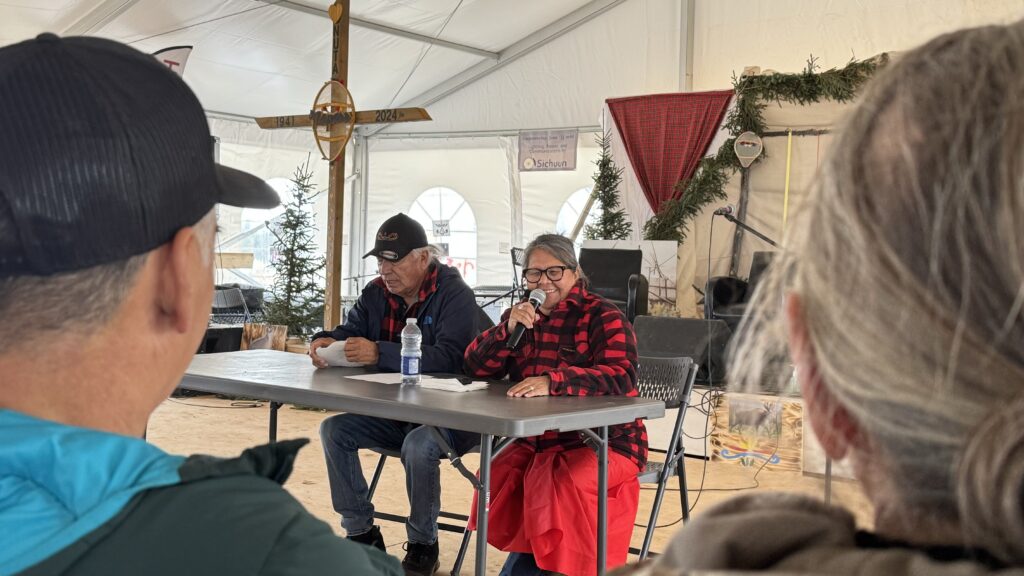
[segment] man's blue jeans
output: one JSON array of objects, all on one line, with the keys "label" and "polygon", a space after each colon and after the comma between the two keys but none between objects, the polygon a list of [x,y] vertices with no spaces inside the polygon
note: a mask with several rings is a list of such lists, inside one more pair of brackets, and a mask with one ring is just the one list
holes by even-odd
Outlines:
[{"label": "man's blue jeans", "polygon": [[[407,535],[409,541],[421,544],[431,544],[437,540],[437,520],[440,509],[440,460],[446,456],[427,427],[404,422],[352,414],[341,414],[329,418],[322,423],[320,432],[326,459],[333,506],[342,517],[341,525],[350,536],[364,533],[372,527],[374,508],[368,497],[368,488],[358,457],[358,449],[378,448],[401,451],[401,458],[406,474],[406,486],[410,507]],[[479,445],[480,434],[444,429],[439,429],[453,450],[461,455]]]}]

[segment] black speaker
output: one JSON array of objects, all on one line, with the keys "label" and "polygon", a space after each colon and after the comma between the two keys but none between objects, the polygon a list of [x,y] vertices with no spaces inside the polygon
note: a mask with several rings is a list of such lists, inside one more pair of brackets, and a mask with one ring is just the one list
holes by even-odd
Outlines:
[{"label": "black speaker", "polygon": [[237,351],[240,350],[243,330],[243,326],[225,326],[223,327],[209,327],[203,339],[200,344],[197,354]]},{"label": "black speaker", "polygon": [[725,351],[731,336],[731,331],[725,321],[651,316],[637,316],[634,321],[634,328],[638,343],[638,354],[642,356],[663,357],[677,357],[681,356],[693,358],[699,367],[696,382],[705,385],[723,385],[726,375]]}]

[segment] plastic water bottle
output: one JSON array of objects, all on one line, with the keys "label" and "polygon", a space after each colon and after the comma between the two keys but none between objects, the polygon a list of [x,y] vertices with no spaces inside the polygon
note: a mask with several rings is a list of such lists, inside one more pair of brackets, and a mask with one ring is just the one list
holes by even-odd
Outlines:
[{"label": "plastic water bottle", "polygon": [[401,336],[402,345],[401,354],[401,365],[402,381],[403,385],[415,385],[419,383],[420,379],[420,367],[422,334],[417,324],[417,318],[407,318],[406,324],[402,331]]}]

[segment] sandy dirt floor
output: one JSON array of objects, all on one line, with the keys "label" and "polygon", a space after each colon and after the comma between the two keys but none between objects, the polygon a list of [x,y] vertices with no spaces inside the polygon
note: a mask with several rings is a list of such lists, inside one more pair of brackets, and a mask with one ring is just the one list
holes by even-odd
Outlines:
[{"label": "sandy dirt floor", "polygon": [[[234,456],[247,447],[267,442],[268,409],[265,404],[255,407],[232,407],[232,402],[209,396],[169,399],[160,406],[150,421],[148,437],[152,443],[172,453],[183,454],[202,453],[220,456]],[[761,471],[754,479],[756,468],[746,468],[733,463],[711,462],[688,458],[686,464],[690,505],[695,515],[743,490],[786,490],[824,497],[823,479],[792,472]],[[307,437],[312,441],[299,455],[294,472],[285,487],[316,516],[342,534],[338,517],[332,508],[324,460],[318,436],[318,425],[330,413],[297,409],[287,405],[279,411],[279,439]],[[378,511],[406,514],[408,510],[403,471],[398,460],[389,459],[374,501]],[[665,497],[652,546],[654,552],[664,549],[671,537],[682,525],[678,484],[673,480]],[[472,492],[467,482],[451,466],[442,464],[442,509],[466,514],[471,506]],[[861,527],[871,527],[872,509],[857,483],[836,479],[832,484],[833,501],[853,510]],[[456,557],[461,539],[461,534],[442,531],[440,537],[441,573],[449,573]],[[404,525],[385,521],[380,524],[389,552],[401,558],[406,537]],[[646,525],[654,493],[652,484],[642,491],[637,524]],[[497,574],[507,554],[490,547],[487,557],[488,574]],[[368,481],[377,461],[377,454],[365,452],[361,457]],[[475,538],[466,559],[462,574],[472,574]],[[633,535],[633,546],[640,548],[646,527],[636,526]],[[478,454],[465,457],[467,467],[475,472],[479,463]],[[652,453],[652,460],[661,457]]]}]

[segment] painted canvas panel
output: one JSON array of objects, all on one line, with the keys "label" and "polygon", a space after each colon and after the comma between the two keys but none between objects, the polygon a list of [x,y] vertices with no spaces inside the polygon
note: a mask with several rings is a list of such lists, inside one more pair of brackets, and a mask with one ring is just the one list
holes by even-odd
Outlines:
[{"label": "painted canvas panel", "polygon": [[768,469],[801,471],[802,435],[802,407],[799,400],[767,396],[729,393],[722,398],[715,410],[716,420],[715,431],[711,439],[713,460],[734,462],[744,466],[753,467],[764,466]]}]

